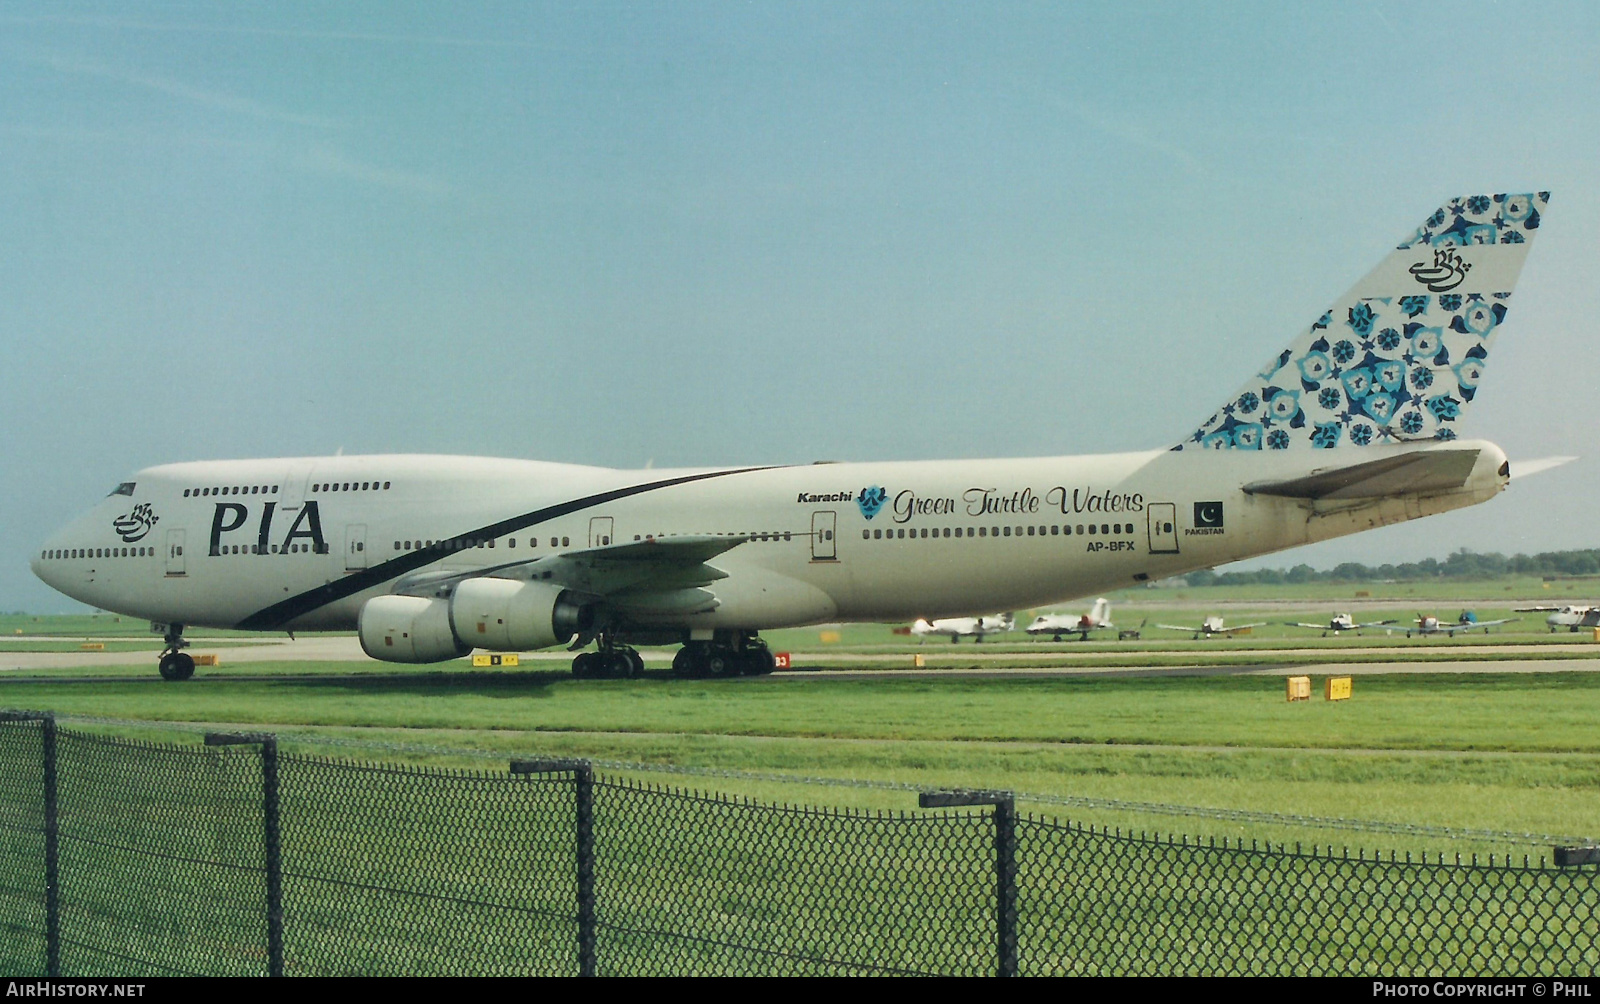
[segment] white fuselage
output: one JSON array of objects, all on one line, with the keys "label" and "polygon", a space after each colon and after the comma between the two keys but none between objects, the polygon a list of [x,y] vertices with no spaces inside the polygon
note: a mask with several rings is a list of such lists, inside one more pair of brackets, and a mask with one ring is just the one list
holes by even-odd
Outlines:
[{"label": "white fuselage", "polygon": [[[1503,453],[1490,443],[1482,451],[1466,486],[1445,493],[1323,503],[1245,493],[1246,483],[1299,476],[1346,458],[1336,452],[1152,452],[1028,459],[834,464],[741,469],[621,470],[503,459],[400,455],[179,463],[140,471],[125,494],[112,494],[45,543],[32,559],[35,573],[60,592],[99,608],[164,623],[273,630],[351,629],[365,600],[391,591],[399,576],[417,571],[470,570],[652,538],[711,534],[750,538],[708,562],[725,575],[712,586],[716,609],[654,618],[657,627],[688,631],[761,629],[838,621],[899,621],[1046,605],[1484,501],[1504,487]],[[1362,460],[1428,446],[1365,449]],[[422,550],[446,539],[465,543],[446,554]]]}]

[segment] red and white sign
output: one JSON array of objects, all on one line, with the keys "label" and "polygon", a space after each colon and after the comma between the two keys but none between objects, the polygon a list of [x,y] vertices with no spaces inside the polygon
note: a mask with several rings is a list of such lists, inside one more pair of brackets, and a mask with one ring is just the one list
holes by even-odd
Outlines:
[{"label": "red and white sign", "polygon": [[791,657],[789,652],[781,652],[774,655],[775,664],[775,668],[779,670],[788,670],[791,666]]}]

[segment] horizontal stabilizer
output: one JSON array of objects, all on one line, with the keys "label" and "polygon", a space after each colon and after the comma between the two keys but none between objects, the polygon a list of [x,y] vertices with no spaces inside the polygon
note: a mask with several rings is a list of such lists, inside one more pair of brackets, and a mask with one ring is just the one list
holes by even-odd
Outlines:
[{"label": "horizontal stabilizer", "polygon": [[1315,471],[1303,477],[1276,481],[1261,481],[1245,484],[1245,493],[1303,499],[1361,499],[1448,491],[1462,487],[1470,476],[1479,456],[1479,449],[1435,450],[1408,453],[1352,465]]}]

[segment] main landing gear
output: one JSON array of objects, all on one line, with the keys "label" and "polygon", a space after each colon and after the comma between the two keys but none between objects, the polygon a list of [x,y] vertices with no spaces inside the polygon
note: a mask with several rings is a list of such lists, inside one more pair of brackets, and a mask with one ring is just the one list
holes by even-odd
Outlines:
[{"label": "main landing gear", "polygon": [[158,665],[158,670],[162,678],[169,681],[182,681],[191,678],[194,672],[195,664],[193,658],[181,651],[190,645],[182,636],[183,624],[170,624],[167,628],[164,638],[166,645],[161,654]]},{"label": "main landing gear", "polygon": [[638,678],[643,672],[644,662],[638,652],[629,646],[616,643],[608,638],[602,637],[599,650],[592,652],[584,652],[577,655],[572,662],[572,672],[576,679]]},{"label": "main landing gear", "polygon": [[776,669],[776,659],[765,643],[752,632],[728,633],[728,637],[722,637],[723,632],[718,632],[719,637],[711,641],[692,641],[685,644],[674,659],[673,671],[676,676],[694,678],[767,675]]}]

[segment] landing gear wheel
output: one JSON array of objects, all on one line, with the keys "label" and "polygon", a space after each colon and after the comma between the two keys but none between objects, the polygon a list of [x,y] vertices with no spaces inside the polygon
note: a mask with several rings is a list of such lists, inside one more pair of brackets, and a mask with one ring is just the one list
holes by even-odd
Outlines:
[{"label": "landing gear wheel", "polygon": [[582,652],[572,660],[572,673],[575,679],[588,679],[597,675],[595,671],[596,653]]},{"label": "landing gear wheel", "polygon": [[172,652],[163,656],[158,664],[159,672],[162,678],[169,681],[182,681],[191,678],[194,672],[194,660],[186,654],[179,652]]},{"label": "landing gear wheel", "polygon": [[737,663],[734,652],[721,646],[714,646],[706,651],[701,661],[706,675],[713,677],[723,677],[733,675],[735,671]]},{"label": "landing gear wheel", "polygon": [[626,675],[630,678],[638,678],[642,676],[644,671],[644,661],[641,655],[635,650],[631,649],[627,649],[624,653],[627,659],[629,671]]},{"label": "landing gear wheel", "polygon": [[690,645],[685,645],[675,654],[672,666],[672,670],[675,676],[682,678],[693,678],[701,675],[699,662],[695,648]]},{"label": "landing gear wheel", "polygon": [[776,671],[776,659],[772,652],[764,646],[749,648],[741,653],[740,668],[744,675],[751,676],[766,675]]}]

